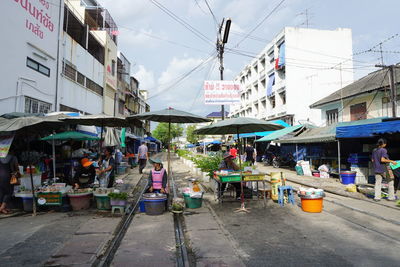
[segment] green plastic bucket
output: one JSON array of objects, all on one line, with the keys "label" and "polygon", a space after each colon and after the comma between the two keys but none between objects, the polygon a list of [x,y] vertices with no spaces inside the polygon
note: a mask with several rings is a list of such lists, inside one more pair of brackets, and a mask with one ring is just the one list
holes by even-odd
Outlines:
[{"label": "green plastic bucket", "polygon": [[108,196],[96,196],[96,205],[98,210],[111,210],[110,199]]},{"label": "green plastic bucket", "polygon": [[189,194],[183,194],[185,202],[186,209],[187,208],[193,209],[200,208],[202,205],[202,198],[191,198]]}]

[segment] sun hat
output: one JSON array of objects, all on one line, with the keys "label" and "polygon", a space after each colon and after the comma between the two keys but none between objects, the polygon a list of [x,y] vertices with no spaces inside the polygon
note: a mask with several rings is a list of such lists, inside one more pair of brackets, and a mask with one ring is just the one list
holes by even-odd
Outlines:
[{"label": "sun hat", "polygon": [[158,164],[162,164],[162,163],[161,159],[157,158],[151,158],[150,157],[149,162],[153,164],[157,163]]},{"label": "sun hat", "polygon": [[91,166],[93,164],[92,160],[91,162],[88,158],[83,158],[81,161],[82,166],[86,168],[87,167]]}]

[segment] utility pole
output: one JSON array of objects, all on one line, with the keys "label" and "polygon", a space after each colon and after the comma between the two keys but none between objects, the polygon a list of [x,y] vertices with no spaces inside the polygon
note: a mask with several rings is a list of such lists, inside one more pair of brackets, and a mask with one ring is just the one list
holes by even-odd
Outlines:
[{"label": "utility pole", "polygon": [[395,69],[400,67],[399,65],[375,65],[375,67],[386,69],[390,70],[389,71],[390,87],[391,97],[390,97],[392,105],[392,117],[397,117],[397,94],[395,78]]},{"label": "utility pole", "polygon": [[[220,69],[219,67],[220,73],[220,81],[224,80],[223,73],[224,72],[223,59],[224,47],[228,40],[229,33],[231,24],[231,19],[229,18],[225,21],[225,19],[223,19],[219,27],[218,35],[217,40],[216,46],[220,63]],[[223,121],[225,118],[225,112],[224,105],[221,105],[221,117]],[[224,22],[225,22],[224,32],[222,35],[223,25],[224,27]]]}]

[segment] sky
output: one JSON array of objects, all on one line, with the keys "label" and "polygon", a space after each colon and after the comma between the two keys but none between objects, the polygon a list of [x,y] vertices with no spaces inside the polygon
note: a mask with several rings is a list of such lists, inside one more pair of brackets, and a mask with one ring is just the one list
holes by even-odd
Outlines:
[{"label": "sky", "polygon": [[[397,20],[400,4],[400,0],[224,0],[97,0],[101,5],[109,10],[119,28],[118,45],[119,49],[132,63],[131,73],[139,80],[141,89],[148,90],[151,109],[156,110],[171,107],[201,115],[220,110],[220,106],[203,105],[203,80],[219,79],[218,61],[215,57],[215,43],[217,36],[217,25],[225,18],[232,18],[232,26],[226,47],[247,51],[247,55],[239,55],[228,51],[224,54],[225,80],[232,80],[252,59],[248,54],[258,54],[285,26],[306,27],[306,9],[308,16],[308,28],[332,30],[338,28],[351,28],[353,36],[353,53],[368,50],[382,42],[383,58],[385,65],[400,62],[400,39],[400,31]],[[353,57],[360,63],[354,67],[355,79],[377,69],[373,66],[381,62],[380,53],[374,52],[367,52]],[[251,35],[243,40],[251,31]],[[167,15],[162,8],[171,15]],[[252,31],[259,24],[261,26]],[[264,22],[260,23],[265,18]]]}]

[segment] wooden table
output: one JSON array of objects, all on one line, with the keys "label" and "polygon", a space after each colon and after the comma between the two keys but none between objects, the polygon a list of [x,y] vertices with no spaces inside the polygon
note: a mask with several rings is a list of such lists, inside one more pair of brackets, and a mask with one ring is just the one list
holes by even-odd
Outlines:
[{"label": "wooden table", "polygon": [[[226,181],[222,182],[220,178],[222,176],[217,174],[216,174],[211,178],[214,180],[218,183],[217,195],[217,199],[221,205],[222,201],[222,192],[221,188],[223,183],[232,184],[234,183],[257,182],[257,193],[258,193],[258,184],[260,182],[262,183],[264,188],[265,188],[265,182],[269,182],[265,179],[266,174],[265,173],[262,173],[258,174],[243,174],[242,177],[242,181],[239,180],[235,181]],[[266,197],[264,196],[263,198],[264,202],[264,206],[266,207]],[[262,180],[258,177],[263,176]],[[257,199],[259,199],[259,194],[258,194],[257,195]]]}]

